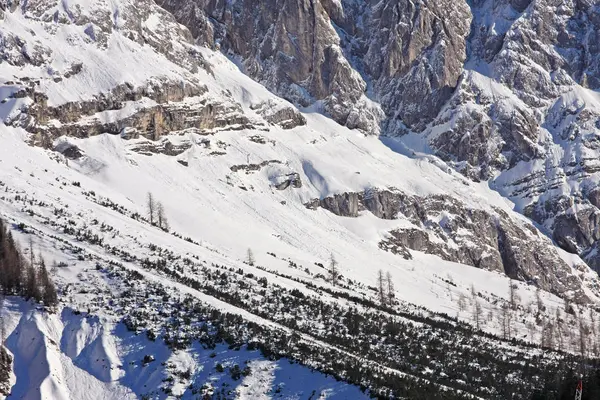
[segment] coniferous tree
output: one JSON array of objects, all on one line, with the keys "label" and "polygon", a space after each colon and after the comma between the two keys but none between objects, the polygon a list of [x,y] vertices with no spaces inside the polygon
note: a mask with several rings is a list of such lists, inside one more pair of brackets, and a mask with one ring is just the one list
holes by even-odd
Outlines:
[{"label": "coniferous tree", "polygon": [[500,322],[502,327],[503,339],[509,339],[512,335],[512,312],[510,307],[505,304],[501,307]]},{"label": "coniferous tree", "polygon": [[475,324],[477,330],[481,330],[481,322],[482,308],[478,300],[475,300],[474,306],[473,309],[473,320]]},{"label": "coniferous tree", "polygon": [[378,289],[377,287],[380,304],[385,307],[387,304],[385,281],[383,271],[380,269],[378,272],[377,281]]},{"label": "coniferous tree", "polygon": [[254,266],[255,262],[255,259],[252,250],[249,248],[248,247],[247,254],[247,259],[246,261],[248,265],[253,266]]},{"label": "coniferous tree", "polygon": [[156,202],[156,215],[158,227],[166,231],[170,230],[169,229],[169,225],[164,208],[163,204],[160,202]]},{"label": "coniferous tree", "polygon": [[338,268],[337,267],[338,263],[333,254],[332,253],[330,257],[329,272],[329,278],[332,285],[337,285],[337,283],[339,276]]},{"label": "coniferous tree", "polygon": [[25,273],[26,284],[25,291],[25,297],[28,299],[32,298],[37,301],[41,300],[41,294],[40,289],[38,285],[38,279],[37,274],[36,267],[29,262],[26,263],[26,268],[24,269]]},{"label": "coniferous tree", "polygon": [[386,294],[388,305],[392,306],[394,302],[395,295],[394,293],[395,291],[391,275],[392,274],[388,271],[386,274],[386,289],[387,293]]},{"label": "coniferous tree", "polygon": [[44,305],[49,306],[55,306],[58,302],[56,290],[49,276],[46,268],[44,259],[43,259],[40,254],[39,259],[40,259],[39,266],[39,281],[42,291],[42,298]]},{"label": "coniferous tree", "polygon": [[22,289],[22,280],[21,272],[23,261],[19,251],[10,232],[7,233],[3,225],[2,230],[4,233],[2,246],[3,250],[3,254],[0,260],[0,266],[2,270],[1,275],[3,284],[2,289],[5,294],[19,294]]},{"label": "coniferous tree", "polygon": [[149,222],[153,225],[155,221],[156,207],[156,202],[152,193],[148,192],[147,195],[147,211]]},{"label": "coniferous tree", "polygon": [[47,305],[55,305],[58,301],[56,290],[48,274],[44,260],[40,254],[36,259],[33,249],[33,240],[30,238],[27,251],[29,254],[25,257],[14,240],[10,231],[7,230],[4,222],[0,219],[0,295],[17,295],[39,302],[43,301]]}]

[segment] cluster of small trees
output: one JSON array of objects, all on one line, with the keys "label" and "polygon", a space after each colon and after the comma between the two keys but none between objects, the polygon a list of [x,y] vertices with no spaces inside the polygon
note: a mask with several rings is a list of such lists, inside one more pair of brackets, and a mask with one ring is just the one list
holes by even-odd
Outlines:
[{"label": "cluster of small trees", "polygon": [[[521,333],[515,328],[515,322],[523,319],[519,317],[519,310],[523,310],[530,314],[535,312],[535,320],[526,322],[525,326],[528,332],[529,341],[547,349],[554,349],[560,351],[571,350],[583,358],[600,356],[600,341],[596,340],[596,334],[600,329],[595,318],[593,310],[589,309],[589,318],[585,318],[581,311],[577,312],[574,307],[568,299],[564,299],[564,306],[556,308],[555,314],[542,314],[548,310],[541,297],[541,289],[536,288],[535,300],[527,305],[523,305],[517,290],[518,288],[514,281],[510,279],[509,284],[507,301],[499,306],[493,305],[488,309],[487,320],[484,316],[483,310],[479,300],[479,295],[473,284],[470,290],[471,298],[470,303],[472,315],[471,320],[476,329],[480,329],[488,322],[492,322],[495,318],[501,330],[501,337],[505,340],[510,340]],[[458,298],[458,307],[460,312],[467,312],[469,304],[468,297],[461,293]]]},{"label": "cluster of small trees", "polygon": [[41,255],[35,256],[31,240],[26,254],[21,250],[11,234],[6,228],[4,223],[0,218],[0,293],[3,295],[17,295],[40,302],[47,306],[55,306],[58,302],[57,293],[53,283],[48,273],[44,259]]},{"label": "cluster of small trees", "polygon": [[151,224],[157,226],[163,230],[168,231],[170,227],[168,222],[163,204],[159,201],[155,200],[154,195],[148,191],[147,196],[147,209],[148,219]]}]

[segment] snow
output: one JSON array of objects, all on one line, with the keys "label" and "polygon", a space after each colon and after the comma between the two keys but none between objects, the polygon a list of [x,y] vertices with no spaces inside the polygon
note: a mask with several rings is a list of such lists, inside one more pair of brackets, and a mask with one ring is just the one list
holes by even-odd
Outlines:
[{"label": "snow", "polygon": [[[322,399],[365,399],[370,398],[356,388],[285,359],[274,361],[264,359],[258,351],[241,350],[233,352],[224,345],[220,345],[214,350],[206,350],[197,345],[186,351],[171,352],[164,344],[139,337],[119,326],[114,326],[108,321],[99,321],[97,317],[83,316],[65,308],[60,315],[49,315],[40,312],[24,301],[8,298],[2,313],[9,335],[6,341],[7,348],[15,358],[14,369],[17,378],[10,397],[32,399],[55,399],[59,400],[76,399],[137,399],[142,394],[159,394],[157,390],[166,377],[164,365],[171,371],[191,371],[191,378],[185,385],[179,380],[172,388],[174,394],[179,393],[184,394],[183,398],[194,398],[188,387],[191,382],[211,382],[214,387],[231,386],[241,399],[267,399],[275,397],[286,399],[306,398],[312,395]],[[215,375],[215,366],[218,362],[227,369],[236,364],[243,368],[248,365],[252,373],[239,381],[230,378],[228,372]],[[144,356],[151,354],[154,359],[145,366],[141,362]],[[105,329],[110,329],[110,339],[101,332]]]},{"label": "snow", "polygon": [[[308,124],[288,131],[272,125],[267,129],[222,130],[206,137],[211,142],[212,150],[198,144],[202,138],[192,132],[167,138],[173,142],[189,141],[193,146],[180,156],[188,162],[187,168],[163,153],[146,156],[131,149],[144,140],[127,141],[117,135],[102,134],[88,139],[61,138],[55,143],[74,144],[84,152],[83,159],[67,161],[57,153],[26,145],[27,132],[0,123],[0,181],[14,192],[69,211],[76,225],[90,227],[94,220],[114,227],[115,233],[102,233],[104,241],[142,257],[151,243],[183,256],[192,255],[203,261],[239,268],[259,276],[267,276],[283,286],[308,291],[303,284],[266,272],[273,271],[316,282],[315,274],[323,272],[315,263],[326,263],[333,254],[344,277],[373,287],[378,269],[390,272],[400,301],[471,321],[471,309],[460,310],[458,297],[468,296],[471,289],[507,300],[510,281],[506,276],[412,251],[412,261],[383,251],[376,245],[390,230],[412,226],[406,219],[382,220],[365,211],[357,218],[339,217],[322,209],[310,210],[303,205],[312,199],[373,188],[395,188],[409,195],[445,194],[473,208],[491,211],[498,207],[513,218],[529,223],[513,209],[522,210],[523,203],[509,201],[484,183],[474,183],[451,171],[445,163],[433,156],[424,139],[412,133],[400,141],[369,136],[344,128],[319,113],[303,112]],[[191,370],[194,381],[234,385],[240,399],[273,398],[277,389],[283,398],[305,398],[311,395],[325,399],[365,398],[359,390],[285,360],[266,360],[257,353],[243,350],[236,354],[222,345],[213,359],[206,350],[195,347],[174,354],[163,345],[136,336],[107,315],[83,316],[72,312],[85,294],[73,294],[59,314],[47,315],[31,309],[30,305],[12,298],[6,311],[9,336],[6,346],[16,358],[14,397],[65,399],[128,399],[157,389],[166,375],[162,363],[172,364],[179,370]],[[126,82],[138,86],[165,80],[203,82],[214,100],[239,103],[251,119],[262,120],[252,107],[264,103],[276,110],[290,105],[247,77],[225,56],[207,49],[197,49],[213,68],[214,76],[203,70],[192,73],[114,30],[104,48],[89,40],[84,27],[73,24],[56,26],[53,33],[18,13],[6,15],[0,30],[18,35],[54,50],[49,70],[3,66],[0,70],[0,82],[26,76],[42,79],[38,89],[48,95],[50,106],[91,99]],[[61,250],[61,241],[74,242],[73,238],[28,213],[8,195],[0,198],[0,216],[14,223],[22,222],[39,233],[36,243],[50,259],[70,261],[55,277],[62,286],[84,283],[91,276],[89,263],[69,259]],[[144,216],[146,196],[149,191],[164,205],[172,230],[197,242],[198,246],[98,204],[88,194],[92,192]],[[123,266],[182,294],[190,294],[203,302],[263,324],[278,325],[128,262]],[[146,98],[85,118],[77,123],[112,122],[157,104]],[[471,71],[468,79],[489,89],[507,107],[523,106],[511,92],[479,72]],[[217,361],[227,365],[247,363],[254,372],[238,383],[213,374]],[[558,252],[590,287],[596,281],[593,274],[577,256]],[[10,120],[29,99],[9,99],[0,106],[0,121]],[[282,174],[299,173],[303,186],[279,191],[272,186]],[[62,73],[78,60],[85,64],[81,73],[56,83],[52,74]],[[121,261],[101,248],[79,241],[76,245],[105,260]],[[535,290],[520,281],[516,285],[523,304],[535,302]],[[256,172],[232,171],[231,166],[277,160]],[[564,302],[550,293],[541,294],[551,316]],[[514,323],[519,338],[527,334],[526,322],[534,319],[532,313]],[[546,169],[541,160],[519,165],[510,174],[521,174],[520,168]],[[600,109],[597,93],[574,94]],[[0,102],[20,88],[14,85],[0,86]],[[262,270],[242,263],[251,248]],[[123,24],[117,11],[128,1],[112,2],[116,28]],[[52,221],[52,209],[31,205],[36,212]],[[82,14],[94,11],[97,2],[79,2]],[[487,332],[498,333],[502,330],[495,320],[484,325]],[[154,31],[161,23],[154,14],[144,24]],[[224,155],[211,155],[217,140],[225,144]],[[501,186],[511,181],[512,176],[502,174],[495,182]],[[483,303],[484,315],[497,309],[491,301]],[[186,394],[186,385],[179,381],[172,390]],[[252,135],[263,135],[267,144],[251,142]],[[144,366],[139,362],[149,353],[156,359]],[[73,11],[76,2],[64,1],[60,7]],[[301,268],[290,272],[287,260],[297,263]],[[571,94],[565,94],[564,103],[572,103]],[[101,290],[102,282],[91,281],[96,287]],[[356,295],[373,296],[365,290]]]}]

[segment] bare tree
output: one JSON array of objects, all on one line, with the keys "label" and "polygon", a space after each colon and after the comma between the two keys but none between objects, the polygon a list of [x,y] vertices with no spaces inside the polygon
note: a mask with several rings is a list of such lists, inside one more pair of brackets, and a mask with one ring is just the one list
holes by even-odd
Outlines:
[{"label": "bare tree", "polygon": [[395,292],[391,274],[389,271],[386,273],[387,293],[387,297],[388,305],[392,306],[394,304]]},{"label": "bare tree", "polygon": [[255,265],[255,259],[252,251],[249,247],[248,249],[247,252],[247,259],[246,261],[248,265],[253,266]]},{"label": "bare tree", "polygon": [[383,271],[380,269],[378,272],[377,280],[378,288],[378,293],[380,304],[385,307],[387,303],[386,294],[385,281]]},{"label": "bare tree", "polygon": [[466,298],[464,294],[462,293],[460,293],[458,300],[458,306],[460,311],[462,312],[465,310],[466,306]]},{"label": "bare tree", "polygon": [[479,302],[476,299],[473,308],[473,319],[477,330],[481,330],[481,324],[482,308]]},{"label": "bare tree", "polygon": [[164,230],[167,231],[169,230],[169,226],[168,222],[163,205],[161,202],[156,202],[156,209],[157,223],[159,228]]},{"label": "bare tree", "polygon": [[329,272],[329,278],[332,285],[337,285],[339,277],[338,264],[333,254],[332,253],[330,257]]},{"label": "bare tree", "polygon": [[513,279],[509,280],[509,298],[510,306],[512,310],[516,310],[518,306],[520,299],[520,298],[517,292],[517,287],[515,283],[514,285],[512,280]]},{"label": "bare tree", "polygon": [[149,222],[154,225],[156,210],[156,202],[152,193],[148,192],[147,195],[147,211]]},{"label": "bare tree", "polygon": [[500,322],[502,327],[503,337],[505,340],[509,339],[512,335],[512,312],[509,306],[504,305],[501,307]]}]

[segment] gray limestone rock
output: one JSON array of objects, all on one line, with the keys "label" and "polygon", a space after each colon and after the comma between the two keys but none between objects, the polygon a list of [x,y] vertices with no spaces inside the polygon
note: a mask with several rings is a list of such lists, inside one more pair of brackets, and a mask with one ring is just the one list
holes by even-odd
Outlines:
[{"label": "gray limestone rock", "polygon": [[392,229],[379,243],[380,248],[410,259],[410,249],[436,255],[446,260],[457,262],[488,270],[504,273],[512,278],[531,283],[561,296],[571,296],[579,302],[588,300],[581,288],[581,281],[553,248],[549,240],[530,224],[516,220],[501,210],[494,208],[493,212],[470,208],[458,201],[447,196],[435,195],[424,197],[409,196],[395,189],[383,190],[373,188],[362,192],[349,192],[314,200],[305,205],[309,208],[323,208],[337,215],[347,217],[358,217],[361,211],[367,210],[382,219],[399,219],[408,221],[413,227]]}]

